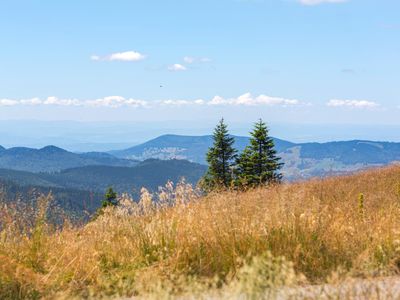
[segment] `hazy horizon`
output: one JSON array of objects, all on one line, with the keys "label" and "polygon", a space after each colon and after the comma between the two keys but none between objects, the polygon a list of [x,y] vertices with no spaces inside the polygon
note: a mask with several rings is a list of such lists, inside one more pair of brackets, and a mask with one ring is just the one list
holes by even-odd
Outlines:
[{"label": "hazy horizon", "polygon": [[[176,121],[150,122],[86,122],[68,121],[0,120],[0,145],[7,148],[21,146],[39,148],[49,145],[54,145],[72,151],[107,151],[127,148],[147,141],[164,134],[190,135],[195,136],[212,134],[216,122]],[[309,142],[321,142],[355,140],[364,140],[400,142],[400,126],[381,125],[329,124],[307,124],[269,123],[270,133],[274,137],[298,143]],[[242,136],[248,136],[254,122],[230,122],[226,120],[233,135]]]}]

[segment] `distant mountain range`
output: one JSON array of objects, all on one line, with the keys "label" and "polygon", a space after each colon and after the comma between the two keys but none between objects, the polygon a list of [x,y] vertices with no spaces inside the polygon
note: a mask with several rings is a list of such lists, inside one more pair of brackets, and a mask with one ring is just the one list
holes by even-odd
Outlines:
[{"label": "distant mountain range", "polygon": [[92,152],[80,154],[70,152],[54,146],[49,146],[39,149],[35,149],[22,147],[18,147],[7,149],[3,147],[0,148],[0,168],[17,170],[35,172],[54,172],[70,168],[95,165],[118,166],[126,166],[124,167],[134,166],[138,163],[137,161],[118,158],[107,153],[97,152]]},{"label": "distant mountain range", "polygon": [[[287,141],[274,138],[276,148],[282,158],[285,165],[283,171],[287,179],[292,180],[317,176],[325,176],[331,174],[341,174],[351,172],[365,168],[384,165],[400,160],[400,143],[365,141],[360,140],[319,143],[294,143]],[[205,159],[207,150],[212,144],[212,136],[193,136],[163,135],[146,143],[123,150],[108,152],[111,154],[120,158],[141,160],[150,158],[169,159],[174,158],[181,159],[185,159],[202,164],[206,163]],[[235,146],[240,152],[248,143],[248,137],[240,137],[235,137],[236,142]]]},{"label": "distant mountain range", "polygon": [[[104,167],[135,167],[142,161],[149,159],[171,160],[169,159],[187,160],[194,163],[206,165],[205,157],[208,149],[212,144],[212,136],[195,136],[163,135],[144,143],[127,149],[111,151],[107,153],[102,152],[76,153],[70,152],[54,146],[48,146],[41,149],[21,148],[12,148],[8,149],[0,148],[0,168],[32,172],[64,172],[63,170],[78,168],[79,172],[88,172],[86,170],[99,171],[92,166],[101,166],[100,170],[104,170]],[[296,143],[274,138],[276,148],[285,165],[283,172],[287,180],[346,173],[369,167],[385,165],[400,160],[400,143],[365,141],[359,140],[322,143]],[[235,136],[235,146],[239,151],[243,150],[249,141],[248,137]],[[186,165],[187,169],[196,165]],[[117,169],[112,169],[115,175]]]}]

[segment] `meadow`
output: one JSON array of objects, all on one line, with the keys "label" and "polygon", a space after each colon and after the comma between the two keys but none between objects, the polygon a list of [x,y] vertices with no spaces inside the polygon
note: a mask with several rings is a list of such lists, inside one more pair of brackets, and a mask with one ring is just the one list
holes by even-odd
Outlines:
[{"label": "meadow", "polygon": [[52,196],[43,196],[35,209],[18,209],[12,205],[3,203],[0,210],[0,299],[15,299],[146,298],[163,299],[176,298],[239,298],[247,299],[278,298],[287,291],[327,284],[333,285],[355,279],[379,280],[396,276],[400,269],[400,166],[394,166],[370,170],[352,175],[284,184],[243,191],[222,191],[204,195],[183,182],[174,187],[170,182],[159,192],[158,201],[143,188],[140,202],[135,202],[126,195],[121,196],[119,208],[108,208],[90,222],[81,226],[72,225],[66,220],[61,228],[47,223],[48,207]]}]

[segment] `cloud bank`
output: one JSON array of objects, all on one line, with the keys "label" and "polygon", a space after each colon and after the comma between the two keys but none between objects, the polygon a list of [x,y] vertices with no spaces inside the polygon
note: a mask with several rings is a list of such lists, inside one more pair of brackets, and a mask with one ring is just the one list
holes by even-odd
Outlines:
[{"label": "cloud bank", "polygon": [[23,99],[18,100],[14,99],[0,99],[0,106],[60,106],[83,107],[105,107],[116,108],[121,107],[144,108],[152,108],[170,106],[276,106],[285,107],[307,105],[309,105],[296,99],[289,99],[277,97],[273,97],[261,94],[261,95],[254,97],[249,93],[247,93],[235,98],[225,98],[218,96],[216,96],[209,100],[200,99],[194,100],[176,99],[154,100],[152,101],[121,97],[123,96],[110,96],[102,98],[85,100],[75,99],[63,99],[52,96],[44,99],[39,98]]},{"label": "cloud bank", "polygon": [[[54,106],[87,107],[103,107],[116,108],[120,107],[143,108],[171,107],[182,106],[229,106],[258,107],[264,106],[273,107],[289,107],[310,106],[311,103],[298,100],[280,97],[275,97],[262,94],[254,96],[250,93],[246,93],[237,97],[225,98],[217,95],[208,100],[202,99],[191,100],[183,99],[142,100],[142,99],[127,98],[122,96],[109,96],[101,98],[93,99],[57,98],[53,96],[45,98],[15,99],[0,98],[0,107],[25,106]],[[338,108],[342,107],[360,109],[372,109],[382,107],[379,103],[373,101],[363,100],[332,99],[327,102],[326,106],[334,108]]]}]

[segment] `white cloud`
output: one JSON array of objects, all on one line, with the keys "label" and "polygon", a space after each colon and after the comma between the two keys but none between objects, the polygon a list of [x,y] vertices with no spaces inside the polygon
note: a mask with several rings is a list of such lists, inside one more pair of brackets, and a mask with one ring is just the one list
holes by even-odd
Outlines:
[{"label": "white cloud", "polygon": [[121,52],[113,53],[109,55],[103,57],[96,55],[92,55],[90,58],[95,61],[119,61],[132,62],[144,60],[147,57],[143,54],[135,51],[127,51],[125,52]]},{"label": "white cloud", "polygon": [[32,98],[30,99],[26,99],[20,100],[20,103],[26,105],[38,105],[42,104],[42,100],[38,98]]},{"label": "white cloud", "polygon": [[326,3],[343,3],[349,1],[347,0],[298,0],[301,4],[305,5],[309,5],[309,6],[321,4]]},{"label": "white cloud", "polygon": [[97,61],[101,60],[101,57],[97,55],[93,55],[89,58],[94,61]]},{"label": "white cloud", "polygon": [[[80,101],[76,99],[58,99],[57,97],[51,96],[53,97],[49,97],[43,101],[42,102],[41,104],[45,105],[49,105],[68,106],[78,106],[82,105],[81,101]],[[32,99],[34,100],[38,103],[39,103],[39,99]]]},{"label": "white cloud", "polygon": [[276,105],[286,106],[290,106],[302,104],[299,100],[295,99],[288,99],[277,97],[273,97],[264,95],[260,95],[255,99],[254,104]]},{"label": "white cloud", "polygon": [[159,102],[161,103],[159,104],[166,105],[171,105],[176,106],[174,105],[178,106],[191,104],[191,102],[186,100],[163,100]]},{"label": "white cloud", "polygon": [[198,58],[190,56],[184,56],[183,59],[184,64],[177,63],[175,64],[170,65],[166,68],[170,71],[187,71],[188,69],[187,65],[196,64],[212,62],[211,61],[210,59],[205,57],[201,58]]},{"label": "white cloud", "polygon": [[282,106],[286,107],[289,106],[304,105],[307,103],[303,103],[296,99],[288,99],[284,98],[267,96],[262,94],[254,98],[250,93],[246,93],[236,98],[232,98],[226,99],[219,96],[216,96],[210,101],[206,104],[213,105],[234,105],[239,106],[237,105],[250,106],[258,106],[262,105],[267,106]]},{"label": "white cloud", "polygon": [[128,99],[120,96],[110,96],[106,97],[94,100],[90,100],[82,102],[84,105],[100,107],[109,107],[116,108],[124,106],[127,106],[137,108],[141,107],[145,107],[149,106],[147,101],[129,98]]},{"label": "white cloud", "polygon": [[207,102],[202,99],[199,99],[195,100],[165,100],[157,101],[155,102],[164,106],[174,106],[193,105],[202,105],[206,103]]},{"label": "white cloud", "polygon": [[334,107],[345,107],[354,108],[369,109],[376,108],[380,106],[378,103],[372,101],[364,100],[347,100],[335,99],[331,99],[327,104],[327,106]]},{"label": "white cloud", "polygon": [[10,99],[0,99],[0,106],[11,106],[18,105],[18,101]]},{"label": "white cloud", "polygon": [[224,105],[229,104],[228,101],[223,98],[219,96],[215,96],[211,101],[207,102],[207,104],[212,105]]},{"label": "white cloud", "polygon": [[198,105],[202,105],[205,104],[205,101],[201,99],[197,99],[199,100],[195,100],[194,103]]},{"label": "white cloud", "polygon": [[174,64],[169,66],[168,65],[168,70],[171,71],[185,71],[187,70],[186,66],[185,66],[181,64]]},{"label": "white cloud", "polygon": [[211,59],[206,57],[202,57],[198,58],[189,56],[185,56],[183,59],[183,60],[186,64],[201,63],[207,63],[211,62]]},{"label": "white cloud", "polygon": [[114,108],[123,106],[136,107],[147,107],[148,103],[147,101],[121,97],[122,96],[112,96],[91,100],[67,99],[60,99],[54,96],[43,99],[37,98],[16,100],[12,99],[0,99],[0,106],[38,106],[42,105],[51,106],[75,106],[98,107],[112,107]]},{"label": "white cloud", "polygon": [[145,59],[145,55],[142,54],[138,52],[132,51],[126,51],[128,52],[123,52],[111,54],[109,60],[114,61],[139,61]]}]

